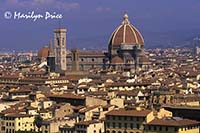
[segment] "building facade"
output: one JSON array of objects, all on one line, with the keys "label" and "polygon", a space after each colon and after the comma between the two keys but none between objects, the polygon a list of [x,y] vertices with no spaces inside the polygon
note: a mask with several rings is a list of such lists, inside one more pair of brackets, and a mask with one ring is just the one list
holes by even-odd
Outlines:
[{"label": "building facade", "polygon": [[34,123],[34,116],[26,114],[12,113],[8,113],[10,114],[1,115],[1,120],[0,118],[1,126],[0,132],[3,133],[14,133],[18,131],[20,132],[21,131],[28,132],[33,131],[35,130]]},{"label": "building facade", "polygon": [[154,119],[153,111],[147,110],[143,110],[139,111],[135,110],[130,110],[121,109],[117,110],[113,110],[107,113],[106,116],[106,121],[105,125],[106,129],[106,133],[142,133],[144,129],[144,124]]},{"label": "building facade", "polygon": [[164,117],[160,119],[155,119],[147,124],[146,123],[146,127],[144,133],[161,133],[159,132],[166,133],[199,133],[199,122],[194,120],[179,118],[181,117]]}]

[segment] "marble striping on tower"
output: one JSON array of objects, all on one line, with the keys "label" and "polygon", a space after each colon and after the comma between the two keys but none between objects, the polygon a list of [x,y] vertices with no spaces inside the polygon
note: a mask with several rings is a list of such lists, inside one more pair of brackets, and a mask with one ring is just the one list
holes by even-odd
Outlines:
[{"label": "marble striping on tower", "polygon": [[54,38],[55,54],[55,63],[56,71],[66,71],[67,69],[66,63],[67,65],[66,54],[67,54],[66,51],[66,34],[67,30],[63,28],[58,28],[54,30]]}]

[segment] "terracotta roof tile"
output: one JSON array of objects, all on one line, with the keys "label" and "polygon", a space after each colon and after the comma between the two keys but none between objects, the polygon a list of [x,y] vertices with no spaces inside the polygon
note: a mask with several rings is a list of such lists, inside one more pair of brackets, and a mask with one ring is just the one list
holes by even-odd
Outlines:
[{"label": "terracotta roof tile", "polygon": [[157,119],[159,118],[153,120],[146,125],[152,125],[167,126],[173,126],[178,127],[182,126],[195,125],[200,124],[200,122],[193,120],[188,119],[184,119],[177,117],[171,117],[167,118],[169,117],[165,117],[161,119]]},{"label": "terracotta roof tile", "polygon": [[78,125],[88,125],[96,123],[100,123],[100,121],[95,120],[92,120],[88,121],[81,121],[75,124]]},{"label": "terracotta roof tile", "polygon": [[109,116],[107,115],[121,116],[130,116],[141,117],[145,117],[150,113],[152,112],[149,110],[140,110],[142,111],[134,110],[130,110],[120,109],[118,110],[113,110],[107,113],[106,115]]},{"label": "terracotta roof tile", "polygon": [[60,95],[56,94],[51,94],[47,96],[48,98],[53,97],[61,98],[72,99],[85,99],[85,97],[79,95],[75,95],[70,93],[65,93]]},{"label": "terracotta roof tile", "polygon": [[116,64],[123,64],[125,62],[122,60],[123,59],[118,56],[116,56],[112,58],[111,63]]}]

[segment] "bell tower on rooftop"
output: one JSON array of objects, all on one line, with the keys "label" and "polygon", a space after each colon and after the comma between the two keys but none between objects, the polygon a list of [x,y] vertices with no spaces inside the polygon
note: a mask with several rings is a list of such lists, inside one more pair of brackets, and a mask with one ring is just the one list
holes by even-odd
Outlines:
[{"label": "bell tower on rooftop", "polygon": [[66,52],[66,35],[67,29],[63,28],[56,28],[58,29],[54,29],[54,38],[55,54],[55,59],[56,71],[66,71],[67,67]]}]

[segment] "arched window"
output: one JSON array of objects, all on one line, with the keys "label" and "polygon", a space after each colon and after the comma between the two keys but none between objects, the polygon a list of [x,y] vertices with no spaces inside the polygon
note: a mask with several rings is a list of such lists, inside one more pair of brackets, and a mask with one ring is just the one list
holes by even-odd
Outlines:
[{"label": "arched window", "polygon": [[58,37],[57,40],[57,45],[60,46],[60,41]]},{"label": "arched window", "polygon": [[62,38],[62,43],[63,47],[65,45],[64,41],[65,43],[65,38]]},{"label": "arched window", "polygon": [[112,133],[116,133],[117,132],[113,130]]}]

